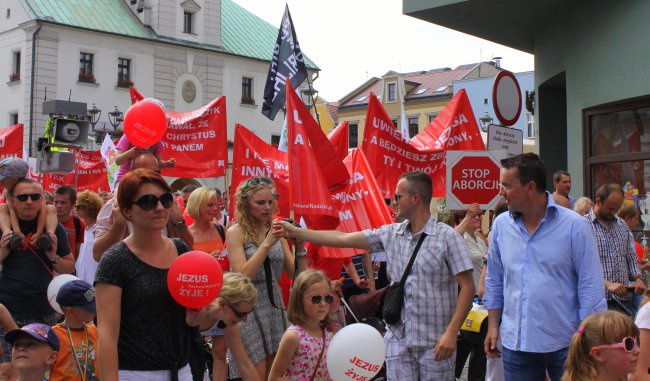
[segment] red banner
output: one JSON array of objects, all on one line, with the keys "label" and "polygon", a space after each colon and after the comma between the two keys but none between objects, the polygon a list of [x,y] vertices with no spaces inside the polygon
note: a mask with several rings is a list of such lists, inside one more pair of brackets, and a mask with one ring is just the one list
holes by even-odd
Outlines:
[{"label": "red banner", "polygon": [[129,90],[132,104],[136,104],[135,103],[144,99],[144,97],[135,87],[131,86],[130,85]]},{"label": "red banner", "polygon": [[[366,229],[377,228],[386,224],[392,223],[390,212],[377,185],[376,180],[362,150],[355,148],[347,157],[344,162],[351,176],[350,182],[331,190],[331,196],[340,202],[339,213],[340,222],[336,230],[344,232],[354,232]],[[322,246],[319,252],[321,256],[338,258],[349,257],[365,252],[361,250],[342,248],[334,248]]]},{"label": "red banner", "polygon": [[291,207],[295,214],[295,218],[303,217],[310,228],[317,229],[333,229],[338,225],[339,221],[337,210],[328,190],[329,186],[340,184],[349,179],[349,174],[329,141],[289,83],[287,81],[287,114],[289,178]]},{"label": "red banner", "polygon": [[229,215],[234,217],[234,210],[235,206],[234,197],[237,187],[244,181],[250,178],[263,176],[271,178],[275,181],[277,191],[279,195],[278,206],[280,210],[278,214],[285,217],[289,217],[289,172],[287,162],[287,153],[281,151],[265,142],[253,133],[241,125],[235,123],[235,134],[234,143],[232,177],[230,191],[230,206]]},{"label": "red banner", "polygon": [[227,125],[225,97],[219,97],[209,104],[195,111],[186,113],[167,112],[170,117],[170,121],[162,141],[165,148],[162,155],[163,159],[168,160],[175,157],[176,167],[162,170],[164,175],[174,177],[197,178],[204,178],[225,176],[228,156],[227,145]]},{"label": "red banner", "polygon": [[[110,192],[108,181],[106,165],[102,158],[100,151],[80,151],[78,158],[78,176],[76,190],[80,192],[87,189],[96,192],[105,191]],[[65,185],[70,186],[74,188],[75,182],[75,170],[71,173],[63,175],[47,173],[43,174],[42,183],[44,189],[54,193],[58,187]]]},{"label": "red banner", "polygon": [[23,134],[24,128],[23,124],[17,124],[6,128],[0,129],[0,160],[10,157],[16,157],[23,158]]},{"label": "red banner", "polygon": [[405,172],[418,171],[431,175],[433,185],[433,196],[442,198],[445,194],[446,171],[445,156],[446,149],[463,150],[485,150],[470,104],[465,93],[462,89],[448,104],[431,124],[408,143],[402,140],[400,131],[396,129],[381,103],[372,93],[370,96],[363,141],[361,146],[375,175],[379,187],[383,193],[384,198],[391,198],[400,175]]},{"label": "red banner", "polygon": [[349,121],[344,121],[328,134],[327,137],[332,145],[335,149],[337,153],[339,158],[343,161],[348,156],[349,140]]}]

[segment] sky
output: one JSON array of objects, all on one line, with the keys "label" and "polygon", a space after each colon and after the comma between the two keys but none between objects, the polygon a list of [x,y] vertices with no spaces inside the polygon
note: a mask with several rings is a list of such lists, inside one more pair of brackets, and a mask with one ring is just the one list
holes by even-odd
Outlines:
[{"label": "sky", "polygon": [[[494,57],[502,57],[501,66],[513,72],[533,71],[534,60],[532,55],[414,18],[402,14],[402,0],[289,0],[288,4],[302,51],[320,67],[321,71],[314,85],[320,96],[330,102],[336,102],[372,77],[380,77],[390,70],[401,72],[421,71],[444,67],[454,68],[459,65],[490,60]],[[286,2],[282,0],[233,0],[238,4],[275,26],[279,28]]]}]

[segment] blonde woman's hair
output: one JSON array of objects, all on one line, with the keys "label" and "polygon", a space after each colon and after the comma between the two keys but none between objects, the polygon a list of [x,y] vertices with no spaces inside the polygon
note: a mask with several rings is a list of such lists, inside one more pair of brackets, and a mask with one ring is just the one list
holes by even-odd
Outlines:
[{"label": "blonde woman's hair", "polygon": [[248,277],[240,273],[229,272],[224,275],[222,288],[218,297],[223,300],[228,304],[233,305],[243,301],[246,302],[254,303],[258,294],[257,290]]},{"label": "blonde woman's hair", "polygon": [[[255,229],[255,224],[249,210],[248,202],[250,197],[254,194],[263,189],[271,189],[275,194],[275,183],[271,180],[267,178],[256,178],[259,179],[266,179],[254,185],[250,184],[251,179],[244,181],[238,186],[234,197],[236,205],[235,210],[235,216],[238,224],[241,228],[244,234],[244,244],[252,243],[257,246],[261,246],[261,241],[257,232]],[[270,228],[271,219],[268,222],[268,227]],[[277,204],[277,201],[274,201],[274,208]],[[264,181],[270,181],[268,183]]]},{"label": "blonde woman's hair", "polygon": [[[306,290],[311,286],[318,283],[325,282],[328,286],[329,291],[331,292],[331,285],[329,280],[325,274],[322,271],[310,269],[302,272],[297,276],[292,287],[289,299],[287,317],[290,322],[297,325],[301,325],[306,323],[308,319],[304,311],[303,300],[303,296]],[[326,316],[324,320],[321,321],[321,327],[325,327],[328,322],[328,316]]]},{"label": "blonde woman's hair", "polygon": [[213,196],[216,196],[216,190],[205,187],[199,187],[194,190],[190,195],[187,202],[186,210],[191,217],[195,220],[199,218],[201,208],[205,206]]},{"label": "blonde woman's hair", "polygon": [[574,334],[571,341],[569,349],[565,372],[561,381],[585,381],[597,379],[598,371],[591,353],[592,348],[596,346],[618,343],[622,341],[624,337],[639,337],[639,330],[630,317],[619,312],[615,311],[605,311],[588,316],[582,323],[579,331]]},{"label": "blonde woman's hair", "polygon": [[594,202],[589,198],[587,197],[581,197],[576,200],[576,201],[574,205],[574,211],[578,212],[581,215],[587,214],[584,210],[587,204],[591,204],[593,209]]},{"label": "blonde woman's hair", "polygon": [[83,209],[92,219],[96,219],[104,203],[104,202],[98,194],[89,190],[85,190],[77,194],[76,204],[76,208]]}]

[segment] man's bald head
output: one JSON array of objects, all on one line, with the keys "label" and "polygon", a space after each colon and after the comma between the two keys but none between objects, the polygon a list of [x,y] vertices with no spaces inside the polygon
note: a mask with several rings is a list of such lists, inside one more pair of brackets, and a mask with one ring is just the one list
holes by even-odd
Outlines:
[{"label": "man's bald head", "polygon": [[139,169],[149,169],[158,172],[160,171],[159,163],[157,159],[150,153],[142,153],[133,159],[132,166],[132,170]]}]

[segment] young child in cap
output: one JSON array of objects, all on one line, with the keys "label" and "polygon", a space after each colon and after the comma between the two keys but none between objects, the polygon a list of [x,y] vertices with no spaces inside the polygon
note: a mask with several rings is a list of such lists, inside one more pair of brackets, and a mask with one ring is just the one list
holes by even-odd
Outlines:
[{"label": "young child in cap", "polygon": [[[55,230],[58,224],[55,206],[47,206],[44,198],[37,194],[31,195],[18,195],[21,197],[31,197],[33,201],[41,200],[37,223],[37,229],[35,234],[31,237],[30,242],[24,242],[25,237],[21,231],[13,204],[17,200],[20,202],[25,200],[15,199],[13,192],[15,186],[19,180],[24,179],[27,175],[29,168],[26,162],[19,158],[12,157],[0,160],[0,185],[5,189],[4,196],[6,204],[0,204],[0,230],[3,236],[11,234],[13,235],[9,243],[11,249],[14,250],[26,244],[37,246],[45,251],[50,250],[53,242],[50,236],[55,235]],[[49,234],[41,234],[46,231]],[[33,198],[38,196],[38,200]]]},{"label": "young child in cap", "polygon": [[50,380],[73,380],[90,381],[99,380],[99,370],[97,360],[98,336],[97,328],[92,322],[96,314],[95,291],[90,284],[82,280],[75,280],[66,283],[62,286],[57,294],[56,300],[63,312],[65,317],[63,322],[54,326],[53,329],[59,338],[60,348],[58,359],[50,371]]},{"label": "young child in cap", "polygon": [[52,328],[46,325],[38,323],[34,323],[25,326],[20,329],[16,329],[8,332],[4,339],[12,345],[12,363],[18,374],[18,381],[42,381],[48,370],[56,361],[59,348],[59,340]]}]

